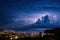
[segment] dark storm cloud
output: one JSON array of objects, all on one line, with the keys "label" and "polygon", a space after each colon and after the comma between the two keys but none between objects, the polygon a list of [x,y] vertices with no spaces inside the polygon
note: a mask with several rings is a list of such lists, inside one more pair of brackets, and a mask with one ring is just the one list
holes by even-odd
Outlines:
[{"label": "dark storm cloud", "polygon": [[[40,12],[40,11],[52,11],[54,12],[56,11],[59,12],[60,11],[60,0],[0,0],[0,25],[5,25],[6,24],[6,25],[10,23],[14,22],[14,19],[19,15],[19,16],[22,16],[23,19],[24,19],[23,16],[26,17],[26,16],[24,16],[24,13],[25,13],[25,15],[28,14],[29,15],[29,14],[36,14],[34,12]],[[22,15],[22,12],[23,12],[23,15]],[[30,12],[33,12],[33,13]],[[37,14],[37,13],[36,13]],[[19,14],[20,14],[20,15]]]}]

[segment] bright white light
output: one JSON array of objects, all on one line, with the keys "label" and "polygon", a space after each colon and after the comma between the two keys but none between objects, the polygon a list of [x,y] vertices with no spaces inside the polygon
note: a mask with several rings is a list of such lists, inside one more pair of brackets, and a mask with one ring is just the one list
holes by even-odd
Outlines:
[{"label": "bright white light", "polygon": [[15,39],[18,39],[18,36],[15,36]]},{"label": "bright white light", "polygon": [[56,19],[58,17],[55,15],[52,17]]},{"label": "bright white light", "polygon": [[14,38],[9,38],[12,40]]},{"label": "bright white light", "polygon": [[54,21],[57,21],[57,16],[55,14],[53,17]]}]

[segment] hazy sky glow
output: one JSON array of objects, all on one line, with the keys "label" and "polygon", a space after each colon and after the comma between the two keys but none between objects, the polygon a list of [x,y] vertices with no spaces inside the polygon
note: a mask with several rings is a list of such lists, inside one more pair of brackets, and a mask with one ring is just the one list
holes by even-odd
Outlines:
[{"label": "hazy sky glow", "polygon": [[18,26],[16,27],[22,27],[24,25],[32,24],[36,22],[39,17],[42,21],[41,17],[47,15],[51,18],[49,19],[54,19],[55,21],[56,23],[56,21],[60,22],[60,0],[0,0],[0,28],[10,28],[8,27],[12,28],[10,27],[14,28],[17,24]]},{"label": "hazy sky glow", "polygon": [[[36,22],[38,18],[42,20],[42,16],[49,15],[50,18],[52,19],[52,18],[57,21],[57,16],[59,15],[53,12],[42,11],[44,12],[41,12],[37,13],[39,12],[35,13],[26,14],[22,14],[22,15],[17,17],[15,20],[16,21],[22,21],[20,20],[30,21],[32,23]],[[28,23],[28,22],[27,21],[27,23]]]}]

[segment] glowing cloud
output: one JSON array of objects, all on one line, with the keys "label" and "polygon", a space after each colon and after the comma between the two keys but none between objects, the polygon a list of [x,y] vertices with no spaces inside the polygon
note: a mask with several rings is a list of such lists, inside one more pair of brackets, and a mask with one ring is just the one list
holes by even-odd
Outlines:
[{"label": "glowing cloud", "polygon": [[17,17],[16,20],[17,21],[25,21],[25,23],[30,24],[35,23],[39,17],[40,20],[42,20],[42,17],[46,15],[48,15],[51,21],[53,18],[56,22],[57,18],[57,15],[52,12],[48,12],[44,11],[42,12],[37,13],[25,14],[27,15],[22,14],[22,15]]}]

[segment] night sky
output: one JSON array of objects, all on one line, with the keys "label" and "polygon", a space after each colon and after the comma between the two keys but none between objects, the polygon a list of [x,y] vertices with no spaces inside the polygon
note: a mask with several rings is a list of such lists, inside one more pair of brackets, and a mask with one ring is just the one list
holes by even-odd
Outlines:
[{"label": "night sky", "polygon": [[49,15],[50,19],[54,19],[56,23],[57,22],[60,22],[59,19],[60,21],[60,0],[0,0],[0,29],[4,28],[3,29],[11,28],[20,27],[24,27],[26,25],[32,24],[36,22],[38,18],[42,19],[40,18],[45,15]]}]

